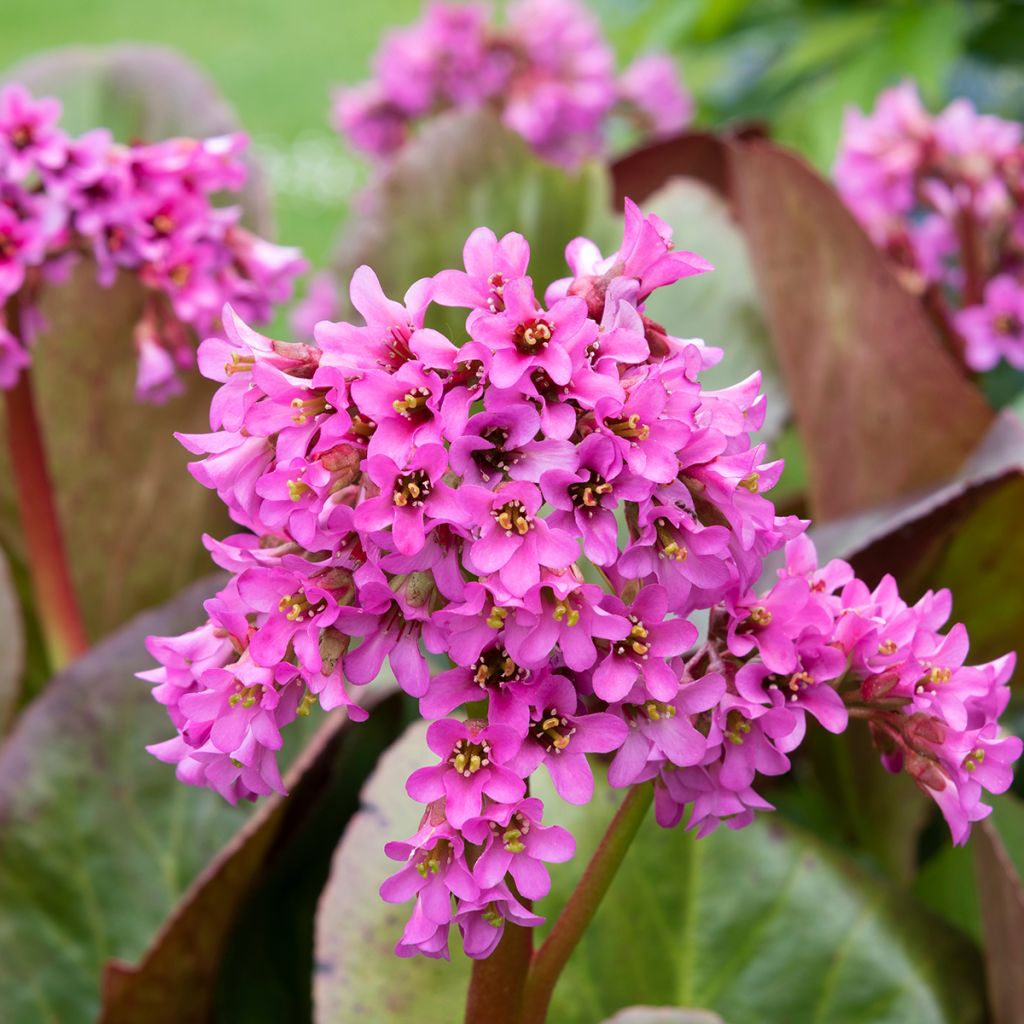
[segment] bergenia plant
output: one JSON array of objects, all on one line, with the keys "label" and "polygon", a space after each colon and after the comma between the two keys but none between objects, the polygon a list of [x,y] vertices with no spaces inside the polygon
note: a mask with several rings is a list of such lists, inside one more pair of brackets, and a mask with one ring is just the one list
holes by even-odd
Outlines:
[{"label": "bergenia plant", "polygon": [[908,82],[882,93],[872,114],[848,110],[834,176],[840,193],[874,240],[893,260],[907,285],[925,298],[960,358],[974,371],[989,371],[1003,360],[1024,371],[1024,148],[1021,124],[978,112],[968,99],[958,98],[936,116],[924,109],[915,86]]},{"label": "bergenia plant", "polygon": [[576,0],[516,0],[508,6],[505,24],[496,24],[483,4],[430,3],[421,22],[389,34],[375,57],[373,80],[337,92],[334,108],[335,126],[354,147],[382,160],[398,152],[420,122],[444,110],[491,108],[543,158],[569,167],[606,151],[611,124],[616,117],[629,123],[639,137],[664,137],[683,129],[693,115],[693,101],[680,83],[672,60],[667,55],[647,54],[617,76],[614,55],[595,18]]},{"label": "bergenia plant", "polygon": [[138,366],[136,390],[140,400],[160,402],[182,390],[179,372],[195,365],[195,342],[217,330],[225,302],[248,319],[268,321],[276,304],[289,300],[295,278],[306,268],[297,250],[275,245],[240,226],[241,207],[214,205],[215,194],[240,191],[245,181],[245,136],[237,133],[203,140],[180,138],[128,145],[117,144],[104,128],[73,138],[60,128],[61,104],[53,98],[35,100],[24,87],[13,83],[0,92],[0,314],[0,388],[12,388],[29,362],[31,345],[42,329],[38,303],[43,290],[62,281],[75,261],[92,259],[100,285],[111,286],[119,273],[133,274],[145,290],[144,309],[133,334]]},{"label": "bergenia plant", "polygon": [[[386,847],[398,866],[380,896],[413,905],[396,953],[448,958],[453,931],[468,956],[484,962],[516,925],[529,930],[548,914],[549,865],[574,857],[574,842],[554,807],[529,794],[531,778],[546,772],[560,802],[587,804],[599,773],[626,795],[602,845],[525,976],[522,1021],[543,1020],[552,988],[651,801],[659,824],[708,834],[723,824],[738,829],[771,806],[759,783],[787,772],[811,720],[834,734],[863,719],[890,771],[908,773],[938,804],[958,845],[989,811],[984,793],[1005,791],[1023,744],[999,730],[1014,658],[967,666],[968,638],[962,625],[942,633],[951,608],[949,592],[930,593],[908,606],[890,576],[872,590],[841,560],[820,564],[804,520],[778,514],[769,496],[783,469],[754,438],[766,414],[758,374],[723,390],[706,390],[700,377],[723,353],[699,340],[678,338],[643,312],[648,295],[712,268],[700,256],[674,248],[669,227],[626,201],[623,245],[608,257],[582,238],[566,250],[571,275],[542,288],[530,278],[527,239],[478,228],[465,243],[465,270],[447,269],[414,284],[400,301],[384,296],[372,269],[362,266],[351,279],[351,299],[365,323],[320,323],[315,346],[267,340],[227,312],[227,340],[206,341],[199,352],[202,371],[219,382],[209,434],[184,436],[198,481],[217,490],[244,533],[207,545],[231,579],[207,605],[208,621],[184,636],[149,639],[159,667],[144,673],[175,726],[174,737],[151,748],[184,782],[211,787],[232,802],[283,790],[277,762],[283,726],[318,707],[364,718],[360,697],[386,666],[429,722],[422,765],[407,778],[407,797],[423,806],[420,828]],[[432,327],[436,306],[466,310],[465,328],[445,335]],[[471,1019],[505,1021],[509,1014],[479,1008]]]}]

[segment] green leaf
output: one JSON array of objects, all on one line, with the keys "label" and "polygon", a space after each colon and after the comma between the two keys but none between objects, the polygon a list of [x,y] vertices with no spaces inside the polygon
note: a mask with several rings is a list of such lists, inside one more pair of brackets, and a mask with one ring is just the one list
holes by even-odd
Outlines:
[{"label": "green leaf", "polygon": [[[982,1019],[975,953],[931,916],[780,820],[768,818],[736,833],[723,828],[703,841],[647,820],[556,990],[550,1018],[568,1024],[589,1024],[636,1004],[709,1008],[731,1024],[789,1024],[794,1021],[974,1024]],[[422,727],[416,726],[386,755],[364,793],[364,811],[354,818],[337,851],[317,922],[317,958],[321,965],[313,990],[317,1024],[460,1019],[469,966],[455,948],[452,962],[394,958],[390,952],[410,908],[385,905],[375,896],[378,885],[397,867],[380,852],[386,839],[412,834],[421,812],[404,794],[404,779],[426,758]],[[548,820],[568,826],[579,842],[575,861],[552,869],[553,894],[536,909],[552,917],[566,899],[622,797],[601,785],[590,806],[568,808],[553,797],[545,775],[535,778],[534,792],[546,802]]]},{"label": "green leaf", "polygon": [[87,654],[53,682],[22,716],[0,751],[0,906],[0,1015],[7,1024],[38,1024],[39,1020],[75,1024],[96,1019],[101,971],[107,958],[134,960],[191,882],[246,819],[247,811],[231,807],[211,791],[192,789],[177,781],[173,769],[150,756],[143,747],[174,733],[165,710],[152,699],[149,686],[133,676],[150,661],[142,645],[146,634],[178,634],[202,620],[202,602],[214,589],[208,579],[196,584],[164,608],[141,615]]},{"label": "green leaf", "polygon": [[929,103],[946,99],[943,92],[950,67],[961,53],[968,22],[965,6],[950,0],[935,0],[927,5],[894,4],[883,10],[855,10],[809,21],[793,47],[772,67],[759,88],[785,85],[785,97],[773,119],[778,140],[798,148],[818,167],[826,170],[834,160],[842,128],[842,114],[849,105],[871,110],[880,92],[904,79],[915,79]]},{"label": "green leaf", "polygon": [[674,335],[699,338],[724,350],[724,359],[716,366],[701,373],[701,383],[707,389],[723,388],[737,383],[756,371],[762,373],[762,387],[769,403],[762,439],[774,438],[787,418],[788,405],[762,311],[744,236],[732,218],[724,199],[702,182],[689,178],[674,178],[643,202],[643,212],[656,214],[673,227],[676,246],[696,252],[712,263],[716,270],[655,293],[646,304],[646,314],[669,327]]},{"label": "green leaf", "polygon": [[[310,786],[310,797],[294,805],[294,791],[286,804],[287,819],[281,825],[273,854],[236,920],[216,983],[216,1024],[279,1024],[283,1021],[309,1021],[312,1017],[311,979],[316,968],[313,945],[314,920],[319,897],[328,877],[332,853],[349,820],[359,809],[360,790],[379,759],[401,733],[408,720],[410,699],[395,695],[373,710],[369,720],[352,728]],[[376,682],[370,693],[380,696]],[[172,1017],[167,1024],[178,1024]]]},{"label": "green leaf", "polygon": [[[487,113],[453,113],[433,119],[362,198],[340,241],[336,263],[339,279],[346,282],[355,268],[366,263],[375,269],[387,294],[399,297],[413,281],[448,267],[462,267],[462,248],[469,233],[479,226],[488,226],[499,236],[517,230],[529,240],[532,254],[530,272],[539,295],[551,281],[569,274],[563,258],[565,244],[583,233],[603,247],[616,244],[622,234],[610,212],[607,172],[594,163],[571,175],[532,156],[526,144]],[[465,314],[456,310],[451,323],[465,323]]]},{"label": "green leaf", "polygon": [[780,365],[806,451],[812,513],[819,519],[834,518],[893,499],[946,478],[977,446],[994,417],[986,402],[943,346],[920,302],[907,292],[831,187],[795,155],[765,142],[732,143],[730,177],[741,224],[745,230]]}]

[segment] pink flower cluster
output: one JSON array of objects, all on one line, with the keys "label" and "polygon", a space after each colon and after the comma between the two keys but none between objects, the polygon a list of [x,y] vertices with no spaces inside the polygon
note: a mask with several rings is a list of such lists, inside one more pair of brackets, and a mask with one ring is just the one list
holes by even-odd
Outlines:
[{"label": "pink flower cluster", "polygon": [[60,128],[61,104],[55,99],[35,100],[16,83],[0,91],[0,388],[11,388],[29,362],[29,346],[42,328],[37,303],[44,285],[64,279],[72,263],[86,255],[95,261],[99,283],[109,287],[121,270],[136,275],[146,290],[145,308],[134,332],[138,359],[137,393],[141,399],[160,402],[182,389],[177,372],[194,364],[194,333],[202,337],[216,330],[224,303],[230,303],[248,318],[267,321],[275,304],[290,298],[294,278],[306,268],[297,250],[274,245],[240,227],[241,208],[212,206],[213,193],[240,190],[247,174],[241,158],[247,139],[237,134],[199,141],[185,138],[128,146],[115,144],[106,129],[71,138]]},{"label": "pink flower cluster", "polygon": [[977,372],[993,369],[1002,359],[1024,371],[1024,150],[1021,124],[978,113],[967,99],[957,99],[935,117],[925,110],[912,82],[881,93],[872,115],[848,110],[835,171],[836,184],[844,199],[878,245],[894,260],[915,292],[930,289],[949,326],[960,336],[966,365]]},{"label": "pink flower cluster", "polygon": [[[1013,659],[965,668],[967,637],[961,626],[942,636],[950,595],[933,593],[908,608],[889,578],[871,592],[842,561],[819,567],[803,521],[778,515],[767,495],[783,470],[752,438],[766,413],[758,375],[722,391],[705,390],[699,378],[722,352],[672,335],[643,311],[652,291],[711,268],[698,255],[674,249],[667,225],[627,201],[624,243],[611,257],[579,238],[566,251],[572,274],[536,296],[525,238],[477,229],[465,244],[464,270],[446,270],[414,284],[401,302],[386,297],[367,266],[353,275],[350,298],[366,323],[320,323],[316,347],[264,339],[228,313],[227,340],[206,341],[199,352],[202,371],[223,384],[212,405],[212,433],[181,438],[202,459],[191,466],[196,479],[217,490],[246,533],[207,546],[232,580],[207,606],[209,622],[186,636],[149,641],[160,667],[145,674],[178,730],[174,738],[151,749],[187,782],[212,786],[230,800],[282,790],[275,758],[283,726],[315,705],[365,717],[355,697],[389,665],[405,692],[418,700],[433,760],[409,776],[407,794],[425,807],[420,829],[386,851],[404,866],[381,890],[385,900],[416,902],[397,952],[446,957],[452,923],[471,957],[487,956],[508,919],[529,926],[540,920],[526,903],[548,893],[548,864],[573,856],[573,837],[544,820],[545,809],[526,784],[542,766],[560,799],[582,805],[593,796],[595,763],[605,760],[613,787],[655,784],[657,820],[709,833],[721,823],[738,828],[770,805],[757,791],[758,778],[786,773],[810,716],[835,733],[854,716],[868,719],[890,769],[905,769],[939,802],[959,843],[986,810],[980,795],[1005,789],[1022,743],[997,731]],[[433,305],[467,310],[463,344],[426,325]],[[766,557],[777,550],[786,561],[773,586],[758,588]]]},{"label": "pink flower cluster", "polygon": [[388,35],[375,58],[373,80],[338,92],[333,113],[337,128],[353,146],[376,157],[389,157],[401,148],[416,123],[443,110],[490,107],[543,158],[569,166],[604,151],[611,115],[621,113],[633,122],[641,135],[661,137],[681,130],[692,117],[694,103],[679,83],[672,60],[663,54],[641,57],[617,79],[614,56],[595,19],[575,0],[515,0],[509,7],[505,26],[492,25],[485,5],[430,3],[421,22]]}]

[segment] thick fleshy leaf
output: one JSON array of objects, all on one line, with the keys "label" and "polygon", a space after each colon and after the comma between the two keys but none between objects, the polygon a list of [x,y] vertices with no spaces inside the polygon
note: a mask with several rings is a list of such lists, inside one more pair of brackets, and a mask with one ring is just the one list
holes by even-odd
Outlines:
[{"label": "thick fleshy leaf", "polygon": [[774,437],[788,416],[788,404],[762,311],[745,239],[722,197],[698,179],[676,177],[643,201],[643,212],[656,214],[673,227],[676,246],[698,253],[714,265],[715,270],[654,293],[646,304],[646,314],[667,326],[673,335],[700,338],[724,350],[724,358],[718,365],[702,373],[701,380],[706,390],[733,385],[760,370],[768,407],[763,437]]},{"label": "thick fleshy leaf", "polygon": [[[186,471],[190,457],[172,437],[175,430],[208,430],[208,411],[212,388],[195,374],[185,394],[159,407],[140,404],[134,399],[135,357],[131,328],[141,312],[141,293],[133,281],[123,276],[107,291],[95,284],[92,267],[82,263],[67,282],[45,296],[42,309],[50,327],[35,348],[33,380],[59,512],[76,588],[90,636],[99,637],[142,607],[160,603],[191,580],[209,571],[209,556],[198,541],[203,531],[222,536],[229,524],[217,496],[193,482]],[[0,539],[14,561],[24,564],[25,554],[13,495],[5,428],[0,428]]]},{"label": "thick fleshy leaf", "polygon": [[812,511],[818,519],[836,518],[899,497],[941,480],[973,451],[992,421],[994,413],[945,348],[918,300],[906,290],[830,186],[797,155],[761,141],[731,146],[730,179],[739,218],[746,232],[767,315],[777,347],[779,361],[807,453]]},{"label": "thick fleshy leaf", "polygon": [[1024,1018],[1024,883],[1021,878],[1024,861],[1024,806],[1013,797],[1005,796],[996,801],[994,814],[982,824],[974,841],[975,864],[984,937],[984,953],[993,1024],[1016,1024]]},{"label": "thick fleshy leaf", "polygon": [[320,797],[331,765],[353,730],[359,729],[340,713],[325,721],[286,777],[287,798],[276,795],[266,800],[194,881],[136,966],[119,960],[108,961],[104,968],[101,1024],[170,1024],[211,1019],[216,997],[216,979],[235,923],[249,894],[291,834]]},{"label": "thick fleshy leaf", "polygon": [[16,707],[20,693],[25,654],[25,646],[22,617],[18,598],[5,556],[0,549],[0,732],[4,731]]},{"label": "thick fleshy leaf", "polygon": [[[132,331],[141,311],[141,290],[124,275],[108,290],[96,284],[93,266],[83,262],[66,284],[49,288],[41,309],[49,326],[35,348],[33,379],[73,575],[90,635],[97,638],[142,607],[159,603],[208,570],[208,557],[196,541],[203,531],[222,534],[228,521],[216,496],[191,482],[185,468],[189,458],[172,437],[173,431],[205,431],[212,387],[195,373],[189,374],[187,393],[160,407],[139,404],[134,397],[136,358]],[[218,134],[238,129],[237,120],[208,78],[181,56],[162,47],[118,46],[53,50],[10,68],[4,77],[20,79],[39,94],[56,94],[66,103],[66,124],[74,132],[109,125],[121,139]],[[0,541],[16,562],[25,562],[20,529],[14,508],[4,429],[0,427]],[[256,173],[243,199],[247,219],[258,231],[267,228],[266,198]]]},{"label": "thick fleshy leaf", "polygon": [[695,178],[725,198],[729,195],[729,152],[723,137],[705,133],[692,132],[642,147],[617,160],[611,167],[617,205],[628,197],[642,206],[673,177]]},{"label": "thick fleshy leaf", "polygon": [[165,710],[152,699],[148,686],[133,676],[149,662],[142,642],[149,633],[172,634],[191,628],[202,619],[201,601],[214,591],[208,579],[194,585],[167,606],[138,617],[87,654],[52,683],[19,720],[0,752],[0,1001],[0,1015],[6,1024],[34,1024],[45,1019],[70,1024],[95,1020],[99,1002],[99,982],[104,962],[111,957],[134,960],[191,882],[246,819],[246,809],[232,808],[213,792],[192,789],[177,781],[173,770],[146,753],[144,745],[167,737],[172,731]]},{"label": "thick fleshy leaf", "polygon": [[[339,245],[336,264],[339,280],[347,283],[355,267],[365,263],[375,268],[388,295],[399,298],[412,282],[446,267],[462,268],[462,248],[469,233],[480,225],[490,227],[499,236],[513,230],[525,235],[531,246],[530,272],[540,297],[546,284],[568,273],[563,257],[565,245],[580,234],[593,238],[601,247],[612,246],[622,237],[610,210],[608,173],[594,163],[571,175],[533,156],[524,142],[486,112],[446,114],[435,119],[401,153],[391,168],[358,199]],[[455,310],[449,319],[453,326],[461,321],[464,333],[465,314]]]},{"label": "thick fleshy leaf", "polygon": [[[700,842],[681,830],[664,831],[647,820],[555,992],[550,1019],[573,1024],[589,1024],[637,1003],[710,1009],[732,1024],[768,1024],[808,1020],[886,1024],[981,1021],[977,955],[932,917],[776,817],[735,833],[724,829]],[[392,907],[376,899],[376,887],[395,867],[381,852],[386,839],[409,835],[418,825],[419,809],[404,796],[404,777],[425,758],[422,727],[414,727],[384,759],[364,793],[364,811],[354,818],[337,852],[317,923],[318,974],[314,993],[317,1023],[459,1019],[469,968],[453,940],[453,962],[393,958],[389,950],[400,934],[409,907]],[[554,894],[535,909],[553,916],[575,883],[622,796],[601,786],[591,805],[572,809],[556,800],[542,772],[533,791],[545,801],[548,818],[573,830],[579,846],[576,861],[553,868]]]}]

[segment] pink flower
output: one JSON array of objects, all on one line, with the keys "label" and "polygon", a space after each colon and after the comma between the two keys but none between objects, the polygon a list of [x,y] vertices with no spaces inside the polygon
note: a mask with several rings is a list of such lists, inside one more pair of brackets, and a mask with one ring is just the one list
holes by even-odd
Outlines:
[{"label": "pink flower", "polygon": [[479,532],[466,551],[467,564],[480,574],[496,573],[504,587],[514,596],[522,596],[541,580],[541,567],[560,570],[571,564],[578,554],[578,547],[571,535],[549,527],[546,521],[537,514],[542,502],[541,493],[535,485],[513,481],[492,492],[482,488],[466,486],[456,493],[461,506]]},{"label": "pink flower", "polygon": [[989,281],[985,289],[983,305],[967,307],[958,313],[955,320],[956,326],[966,342],[966,358],[971,368],[980,372],[992,369],[1004,358],[1016,369],[1024,370],[1024,286],[1012,275],[1001,275]]},{"label": "pink flower", "polygon": [[580,713],[578,706],[579,698],[570,680],[565,675],[553,675],[532,690],[528,696],[533,710],[529,733],[509,766],[522,777],[530,775],[541,763],[547,768],[558,795],[571,804],[586,804],[593,794],[593,775],[586,753],[606,753],[619,748],[629,730],[620,719],[606,712]]},{"label": "pink flower", "polygon": [[575,842],[571,834],[560,826],[542,826],[543,803],[535,798],[527,798],[516,803],[491,805],[482,816],[466,822],[462,832],[469,841],[484,848],[473,868],[473,877],[483,890],[499,885],[509,875],[521,896],[531,900],[541,899],[549,893],[551,882],[545,863],[560,863],[570,860],[575,852]]},{"label": "pink flower", "polygon": [[649,54],[635,60],[623,73],[619,81],[620,101],[626,104],[628,112],[634,113],[653,138],[667,137],[682,131],[693,119],[694,101],[680,83],[673,60],[665,54]]},{"label": "pink flower", "polygon": [[484,796],[501,803],[509,803],[520,799],[526,790],[521,775],[506,766],[515,754],[520,742],[514,731],[506,726],[446,719],[432,723],[427,734],[428,747],[443,760],[436,766],[418,769],[410,776],[406,787],[410,796],[419,802],[427,803],[444,798],[447,820],[460,830],[468,820],[480,815]]}]

